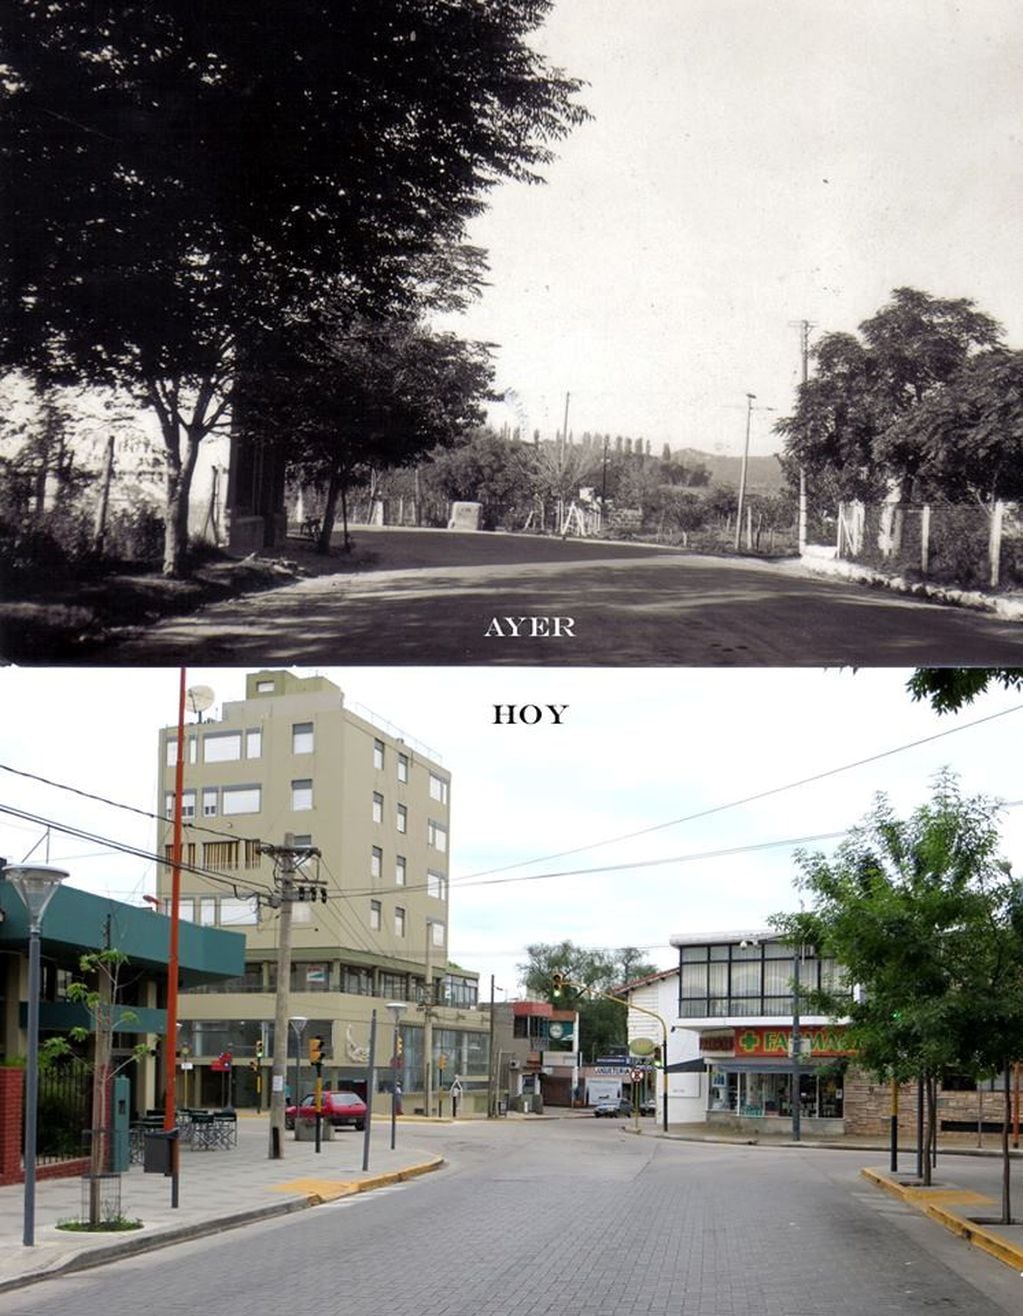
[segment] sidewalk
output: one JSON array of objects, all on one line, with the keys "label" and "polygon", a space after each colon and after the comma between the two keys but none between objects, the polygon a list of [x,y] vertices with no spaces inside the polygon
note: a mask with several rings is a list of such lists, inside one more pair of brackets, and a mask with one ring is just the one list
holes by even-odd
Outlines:
[{"label": "sidewalk", "polygon": [[435,1170],[444,1164],[412,1124],[398,1121],[395,1151],[390,1148],[390,1123],[382,1119],[373,1123],[368,1172],[362,1172],[364,1134],[342,1129],[316,1153],[314,1143],[286,1138],[282,1160],[269,1160],[267,1117],[240,1117],[237,1146],[229,1150],[194,1151],[181,1148],[178,1209],[171,1208],[171,1179],[133,1165],[121,1179],[121,1213],[126,1219],[142,1219],[142,1229],[111,1233],[70,1232],[56,1228],[58,1221],[81,1219],[82,1180],[78,1177],[37,1181],[34,1246],[23,1245],[24,1186],[0,1186],[0,1292],[61,1272],[79,1269],[271,1216],[284,1214]]},{"label": "sidewalk", "polygon": [[875,1162],[859,1170],[862,1177],[879,1189],[891,1193],[957,1235],[1023,1274],[1023,1152],[1011,1151],[1011,1199],[1013,1224],[1002,1224],[1002,1157],[998,1138],[989,1138],[981,1148],[963,1143],[940,1146],[931,1185],[925,1188],[916,1176],[916,1146],[900,1148],[897,1172],[891,1171],[889,1150],[882,1140],[847,1136],[839,1140],[808,1136],[796,1143],[788,1136],[709,1133],[706,1125],[681,1125],[660,1136],[673,1140],[798,1149],[821,1149],[860,1152],[862,1160]]}]

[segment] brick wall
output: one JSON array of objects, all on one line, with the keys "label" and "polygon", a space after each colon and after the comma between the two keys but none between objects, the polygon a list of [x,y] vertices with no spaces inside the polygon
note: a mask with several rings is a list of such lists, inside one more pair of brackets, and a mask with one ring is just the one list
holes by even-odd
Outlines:
[{"label": "brick wall", "polygon": [[24,1082],[24,1069],[11,1067],[0,1067],[0,1185],[22,1182],[22,1121]]},{"label": "brick wall", "polygon": [[[891,1084],[881,1083],[860,1071],[850,1068],[844,1078],[845,1110],[845,1127],[848,1134],[867,1136],[887,1135],[890,1126],[891,1104]],[[941,1120],[967,1121],[975,1126],[979,1117],[983,1121],[1001,1126],[1004,1113],[1004,1091],[946,1091],[939,1088],[938,1099],[939,1138],[971,1137],[969,1130],[960,1135],[940,1131]],[[917,1087],[915,1082],[900,1086],[899,1103],[899,1126],[914,1132],[916,1119]]]},{"label": "brick wall", "polygon": [[[0,1067],[0,1187],[24,1182],[22,1159],[24,1084],[25,1071],[19,1067]],[[65,1177],[75,1177],[86,1173],[89,1167],[87,1158],[36,1165],[37,1180]]]}]

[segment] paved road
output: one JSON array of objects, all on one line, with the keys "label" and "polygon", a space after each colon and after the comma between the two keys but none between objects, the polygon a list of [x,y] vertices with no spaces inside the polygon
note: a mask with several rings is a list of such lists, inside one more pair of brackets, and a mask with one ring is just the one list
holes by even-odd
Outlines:
[{"label": "paved road", "polygon": [[[345,661],[353,664],[754,665],[1023,665],[1023,624],[993,620],[975,612],[912,600],[865,587],[810,577],[794,566],[688,556],[672,550],[515,536],[362,529],[356,535],[359,548],[374,559],[366,569],[315,578],[265,594],[211,606],[194,617],[164,622],[134,638],[92,653],[90,660],[105,664],[298,664]],[[571,635],[512,635],[507,617],[572,618]]]},{"label": "paved road", "polygon": [[527,1125],[474,1123],[429,1129],[451,1168],[401,1186],[42,1284],[10,1295],[5,1309],[13,1316],[70,1311],[77,1316],[137,1316],[146,1309],[163,1316],[209,1311],[228,1316],[268,1312],[384,1311],[390,1316],[595,1316],[874,1316],[932,1311],[987,1316],[1020,1311],[1021,1278],[857,1177],[862,1154],[804,1149],[718,1146],[636,1137],[614,1122],[579,1119]]}]

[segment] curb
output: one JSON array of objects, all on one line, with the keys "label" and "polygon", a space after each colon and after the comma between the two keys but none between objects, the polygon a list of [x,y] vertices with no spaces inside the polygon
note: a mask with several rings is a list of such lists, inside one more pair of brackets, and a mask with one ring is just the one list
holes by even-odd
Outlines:
[{"label": "curb", "polygon": [[172,1226],[150,1234],[136,1234],[119,1241],[73,1253],[45,1268],[0,1281],[0,1294],[52,1278],[99,1266],[121,1257],[138,1255],[199,1237],[290,1214],[349,1196],[409,1180],[439,1169],[445,1164],[444,1157],[438,1156],[421,1163],[361,1180],[337,1181],[338,1192],[327,1191],[295,1195],[289,1200],[182,1226]]},{"label": "curb", "polygon": [[[1023,1273],[1023,1247],[1009,1242],[990,1229],[964,1218],[939,1202],[928,1200],[930,1194],[940,1194],[948,1200],[948,1190],[925,1188],[915,1185],[904,1185],[875,1170],[864,1168],[860,1173],[866,1180],[917,1209],[953,1233],[1018,1271]],[[964,1192],[961,1196],[973,1205],[977,1202],[978,1194]]]}]

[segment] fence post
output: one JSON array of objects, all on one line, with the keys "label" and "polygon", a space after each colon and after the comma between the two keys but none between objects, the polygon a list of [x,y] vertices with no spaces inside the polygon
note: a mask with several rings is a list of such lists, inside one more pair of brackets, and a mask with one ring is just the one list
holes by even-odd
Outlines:
[{"label": "fence post", "polygon": [[988,554],[989,562],[989,584],[992,589],[997,589],[1000,579],[1000,566],[1004,513],[1004,503],[1000,500],[995,500],[992,507],[990,523]]},{"label": "fence post", "polygon": [[921,539],[920,548],[920,567],[922,575],[927,576],[929,569],[929,543],[931,519],[931,508],[929,504],[924,504],[921,509],[920,534]]}]

